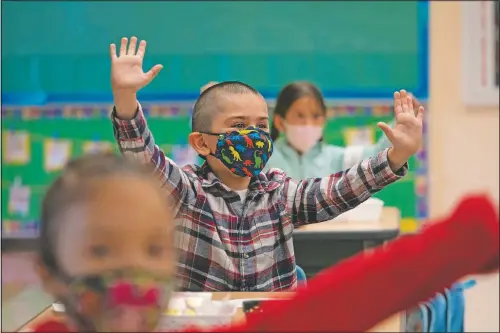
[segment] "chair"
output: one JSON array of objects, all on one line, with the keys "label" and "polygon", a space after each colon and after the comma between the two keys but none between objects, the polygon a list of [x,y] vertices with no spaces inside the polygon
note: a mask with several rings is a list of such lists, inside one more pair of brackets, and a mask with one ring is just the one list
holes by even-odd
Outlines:
[{"label": "chair", "polygon": [[465,282],[458,282],[434,296],[434,298],[422,303],[413,309],[407,312],[406,328],[406,332],[464,332],[464,321],[465,305],[464,290],[465,290],[475,285],[475,280],[469,280]]},{"label": "chair", "polygon": [[303,269],[299,266],[297,264],[296,269],[296,273],[298,284],[302,286],[307,285],[307,278],[306,274]]}]

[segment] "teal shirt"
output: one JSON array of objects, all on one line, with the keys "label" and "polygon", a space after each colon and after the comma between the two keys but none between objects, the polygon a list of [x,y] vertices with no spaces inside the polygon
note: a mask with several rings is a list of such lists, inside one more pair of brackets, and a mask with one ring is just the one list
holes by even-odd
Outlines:
[{"label": "teal shirt", "polygon": [[375,144],[364,146],[350,146],[344,147],[327,144],[319,141],[313,148],[303,155],[298,154],[296,150],[291,147],[283,136],[277,139],[274,143],[274,148],[272,156],[266,166],[266,170],[273,168],[277,168],[283,170],[287,175],[293,179],[300,180],[310,178],[323,177],[349,168],[355,164],[366,158],[374,156],[381,151],[391,146],[390,142],[385,135]]}]

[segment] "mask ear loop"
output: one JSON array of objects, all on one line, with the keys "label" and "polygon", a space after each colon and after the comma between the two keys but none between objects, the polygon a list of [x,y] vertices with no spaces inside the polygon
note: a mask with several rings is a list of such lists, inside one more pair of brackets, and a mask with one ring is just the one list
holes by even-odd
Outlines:
[{"label": "mask ear loop", "polygon": [[74,306],[75,302],[78,302],[78,299],[70,297],[73,296],[70,291],[72,283],[76,280],[68,274],[62,269],[57,261],[55,261],[53,266],[48,267],[48,273],[53,275],[62,283],[69,289],[67,295],[57,295],[57,301],[63,304],[66,312],[71,319],[74,325],[77,325],[78,330],[85,332],[98,332],[94,324],[91,320],[87,318],[78,311],[77,307]]},{"label": "mask ear loop", "polygon": [[[223,135],[223,133],[218,133],[210,132],[200,131],[197,133],[204,134],[214,136],[220,137],[219,136]],[[207,156],[206,156],[199,154],[197,155],[202,159],[206,161],[207,160]],[[210,151],[211,152],[207,155],[211,156],[216,157],[215,154]]]},{"label": "mask ear loop", "polygon": [[[64,305],[65,312],[66,312],[71,320],[77,327],[80,331],[87,332],[97,332],[97,330],[92,322],[79,313],[76,308],[73,304],[71,297],[71,293],[69,291],[69,296],[65,295],[58,295],[56,300]],[[60,269],[59,265],[56,263],[54,267],[49,267],[49,274],[52,274],[69,289],[71,288],[70,286],[74,281],[74,279]]]}]

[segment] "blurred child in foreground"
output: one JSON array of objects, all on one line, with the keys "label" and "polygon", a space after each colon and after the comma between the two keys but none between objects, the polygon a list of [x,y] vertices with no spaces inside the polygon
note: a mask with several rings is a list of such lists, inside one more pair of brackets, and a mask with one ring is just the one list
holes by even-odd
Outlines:
[{"label": "blurred child in foreground", "polygon": [[[159,330],[158,323],[167,306],[171,293],[175,290],[176,251],[174,245],[174,226],[172,210],[165,202],[165,192],[160,189],[149,168],[129,162],[113,155],[91,155],[71,162],[51,186],[43,200],[40,257],[40,273],[46,290],[65,305],[66,315],[63,321],[50,320],[34,328],[34,332],[131,332]],[[363,332],[390,316],[432,296],[465,275],[491,272],[498,269],[499,249],[499,228],[497,212],[486,197],[472,196],[462,201],[451,215],[432,222],[421,234],[404,236],[367,254],[360,254],[325,271],[310,282],[308,288],[298,291],[294,299],[262,303],[262,312],[248,316],[246,323],[209,330],[220,332]],[[186,331],[201,332],[194,328]]]}]

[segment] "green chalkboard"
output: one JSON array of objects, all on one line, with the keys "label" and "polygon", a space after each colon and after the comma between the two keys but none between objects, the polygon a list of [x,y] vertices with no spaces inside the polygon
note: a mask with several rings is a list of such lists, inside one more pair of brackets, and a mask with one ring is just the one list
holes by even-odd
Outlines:
[{"label": "green chalkboard", "polygon": [[420,2],[385,2],[373,1],[315,2],[311,1],[297,2],[246,1],[238,2],[138,2],[77,1],[73,2],[9,1],[2,5],[2,93],[44,92],[48,94],[78,96],[109,93],[109,70],[108,47],[111,42],[119,42],[120,37],[135,35],[148,41],[147,67],[157,63],[165,64],[166,69],[144,92],[180,97],[197,92],[203,83],[213,80],[242,80],[273,96],[289,81],[305,79],[316,82],[329,97],[389,96],[394,89],[404,88],[424,96],[427,92],[421,90],[426,73],[421,61],[426,55],[421,26],[428,23],[422,19]]},{"label": "green chalkboard", "polygon": [[[2,179],[2,219],[3,235],[17,236],[36,232],[42,197],[48,185],[57,175],[59,171],[47,171],[44,165],[46,154],[44,143],[51,139],[66,140],[71,143],[71,157],[82,156],[84,144],[94,141],[109,142],[116,151],[112,131],[112,126],[108,117],[110,106],[81,107],[75,106],[63,107],[27,108],[2,108],[2,132],[4,136],[2,142],[6,143],[5,136],[10,132],[24,131],[29,134],[29,161],[22,165],[6,163],[6,150],[3,148]],[[403,218],[413,220],[425,216],[425,193],[419,189],[425,181],[425,154],[420,154],[410,161],[410,174],[402,180],[381,191],[377,196],[384,200],[388,206],[396,206],[401,210]],[[150,127],[155,136],[156,141],[167,154],[175,159],[172,149],[176,147],[186,147],[190,126],[189,107],[155,106],[145,106]],[[371,107],[341,106],[329,111],[330,117],[325,130],[325,142],[340,145],[345,145],[345,130],[350,128],[365,127],[375,128],[377,121],[390,121],[393,115],[389,106]],[[22,184],[30,188],[31,194],[28,213],[24,216],[18,213],[9,211],[10,188],[16,178],[20,179]],[[382,131],[376,131],[378,140]]]}]

